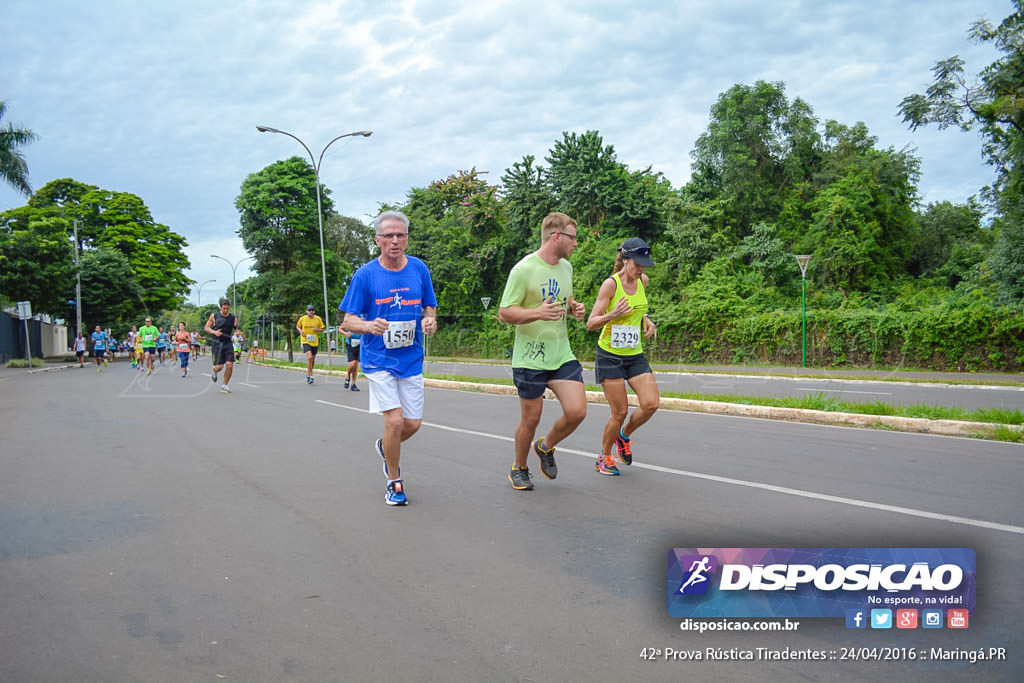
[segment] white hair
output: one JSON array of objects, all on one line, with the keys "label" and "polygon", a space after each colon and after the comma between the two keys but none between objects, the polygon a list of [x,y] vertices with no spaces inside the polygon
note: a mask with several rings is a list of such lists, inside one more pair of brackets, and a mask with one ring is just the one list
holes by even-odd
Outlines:
[{"label": "white hair", "polygon": [[383,221],[389,219],[395,219],[400,220],[404,225],[407,232],[409,228],[409,219],[405,214],[399,211],[389,210],[382,213],[375,218],[373,222],[375,233],[379,235],[380,233],[380,226]]}]

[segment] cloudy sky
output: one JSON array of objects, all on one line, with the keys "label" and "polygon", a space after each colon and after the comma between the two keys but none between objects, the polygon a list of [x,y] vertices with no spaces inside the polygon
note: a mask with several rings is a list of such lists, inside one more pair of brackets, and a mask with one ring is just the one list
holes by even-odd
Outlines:
[{"label": "cloudy sky", "polygon": [[[971,75],[995,59],[994,50],[969,44],[966,29],[981,15],[998,22],[1012,11],[1008,0],[768,0],[754,3],[725,0],[288,0],[139,2],[132,0],[4,0],[0,23],[0,97],[8,106],[5,121],[32,129],[40,139],[24,149],[34,188],[64,176],[102,188],[138,194],[159,221],[187,238],[194,281],[218,280],[202,292],[206,304],[230,285],[231,268],[210,253],[237,261],[247,256],[236,234],[238,215],[233,202],[245,177],[282,158],[307,154],[295,140],[255,130],[258,124],[289,131],[305,141],[316,155],[335,136],[368,128],[374,135],[341,139],[327,150],[320,172],[340,212],[368,221],[383,202],[402,202],[409,189],[475,166],[494,184],[511,164],[530,154],[542,160],[563,131],[597,130],[632,170],[652,166],[679,188],[690,178],[690,152],[718,95],[738,82],[783,81],[789,98],[804,98],[822,121],[864,122],[884,147],[915,147],[922,161],[921,200],[961,202],[992,181],[976,133],[905,129],[895,112],[902,97],[927,88],[935,61],[957,53],[966,59]],[[23,205],[26,200],[5,186],[0,187],[0,209]],[[242,263],[238,280],[250,274]]]}]

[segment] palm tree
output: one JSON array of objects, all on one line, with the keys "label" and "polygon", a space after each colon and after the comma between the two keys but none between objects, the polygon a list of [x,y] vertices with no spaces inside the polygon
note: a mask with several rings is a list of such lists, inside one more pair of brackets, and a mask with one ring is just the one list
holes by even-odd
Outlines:
[{"label": "palm tree", "polygon": [[[21,153],[17,148],[37,139],[37,135],[30,130],[24,129],[17,129],[9,122],[6,128],[0,128],[0,176],[10,185],[27,196],[33,194],[28,179],[28,167]],[[6,103],[0,100],[0,121],[6,112]]]}]

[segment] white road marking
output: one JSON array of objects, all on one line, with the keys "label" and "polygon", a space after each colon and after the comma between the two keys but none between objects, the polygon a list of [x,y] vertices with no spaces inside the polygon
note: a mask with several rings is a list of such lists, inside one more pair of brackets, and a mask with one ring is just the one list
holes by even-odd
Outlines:
[{"label": "white road marking", "polygon": [[[809,499],[846,505],[947,522],[992,530],[1018,534],[1024,534],[1024,527],[1010,525],[878,503],[756,482],[634,462],[630,467],[650,470],[674,475],[761,490]],[[449,431],[510,442],[515,440],[511,437],[423,421],[422,425]],[[317,399],[317,403],[364,413],[370,413],[367,409],[339,404]],[[593,460],[594,454],[558,446],[558,452],[579,455]]]}]

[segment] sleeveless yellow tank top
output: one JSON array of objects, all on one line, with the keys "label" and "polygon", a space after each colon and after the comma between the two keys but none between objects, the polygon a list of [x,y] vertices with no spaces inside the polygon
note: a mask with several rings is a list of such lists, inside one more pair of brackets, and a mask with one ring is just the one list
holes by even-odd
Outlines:
[{"label": "sleeveless yellow tank top", "polygon": [[642,339],[642,319],[649,309],[643,282],[638,279],[636,292],[632,295],[625,294],[618,272],[611,277],[615,280],[616,288],[605,312],[613,310],[617,301],[623,297],[626,297],[632,309],[631,313],[612,320],[603,326],[598,342],[599,348],[616,355],[627,356],[643,354]]}]

